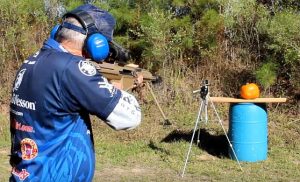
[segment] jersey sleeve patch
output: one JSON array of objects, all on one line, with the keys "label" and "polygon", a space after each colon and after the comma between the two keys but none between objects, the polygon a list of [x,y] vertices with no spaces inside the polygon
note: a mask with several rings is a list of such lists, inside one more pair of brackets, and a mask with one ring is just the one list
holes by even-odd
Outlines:
[{"label": "jersey sleeve patch", "polygon": [[96,69],[95,67],[90,61],[86,60],[81,60],[80,62],[79,60],[78,67],[81,73],[87,76],[92,76],[96,75]]},{"label": "jersey sleeve patch", "polygon": [[121,91],[122,95],[117,104],[113,110],[110,114],[107,119],[107,124],[117,130],[127,130],[135,128],[140,124],[141,120],[141,110],[139,105],[135,97],[132,95],[124,91]]}]

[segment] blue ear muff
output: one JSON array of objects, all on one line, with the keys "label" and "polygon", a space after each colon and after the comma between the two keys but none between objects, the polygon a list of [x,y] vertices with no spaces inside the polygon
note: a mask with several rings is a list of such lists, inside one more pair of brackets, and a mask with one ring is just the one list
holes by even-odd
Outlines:
[{"label": "blue ear muff", "polygon": [[60,25],[57,25],[53,27],[50,33],[50,38],[55,39],[56,35],[57,32],[60,27]]},{"label": "blue ear muff", "polygon": [[107,40],[104,36],[99,33],[94,33],[88,37],[85,44],[85,48],[87,52],[93,61],[100,62],[102,61],[108,56],[109,52],[109,45]]}]

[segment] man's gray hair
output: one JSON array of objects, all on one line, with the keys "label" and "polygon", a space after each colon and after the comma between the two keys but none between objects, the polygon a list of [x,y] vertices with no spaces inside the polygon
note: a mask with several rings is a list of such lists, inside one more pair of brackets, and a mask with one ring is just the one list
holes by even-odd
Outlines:
[{"label": "man's gray hair", "polygon": [[[62,28],[62,29],[58,31],[56,38],[57,41],[61,43],[61,42],[66,41],[70,41],[74,43],[74,47],[76,47],[76,49],[83,49],[84,44],[86,37],[87,36],[80,33],[70,29],[66,28]],[[64,22],[66,22],[70,23],[79,27],[83,27],[82,26],[78,20],[72,17],[69,17],[65,19]]]}]

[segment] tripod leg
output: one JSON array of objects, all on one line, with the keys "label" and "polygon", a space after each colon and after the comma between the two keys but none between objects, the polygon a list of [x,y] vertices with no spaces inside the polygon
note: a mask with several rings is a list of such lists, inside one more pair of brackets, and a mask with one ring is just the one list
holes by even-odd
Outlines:
[{"label": "tripod leg", "polygon": [[206,96],[204,110],[205,108],[205,124],[207,124],[208,120],[208,106],[207,108],[208,104],[208,100],[207,97],[209,96]]},{"label": "tripod leg", "polygon": [[210,99],[209,97],[209,99],[211,103],[211,107],[212,106],[215,113],[217,117],[218,121],[220,124],[225,135],[231,149],[232,150],[234,155],[241,170],[242,172],[243,170],[239,161],[234,150],[227,134],[222,122],[216,109],[213,103]]},{"label": "tripod leg", "polygon": [[[197,145],[198,147],[200,143],[201,146],[200,141],[200,132],[201,128],[199,126],[199,130],[197,138]],[[202,120],[201,118],[200,120]]]},{"label": "tripod leg", "polygon": [[198,124],[200,120],[201,114],[203,107],[203,103],[204,105],[203,100],[200,105],[200,106],[196,122],[195,123],[195,124],[192,136],[189,147],[186,157],[186,158],[183,169],[181,177],[184,177],[185,169],[186,171],[187,164],[191,150],[193,142],[193,140],[195,135],[196,129],[197,131]]},{"label": "tripod leg", "polygon": [[[206,125],[208,122],[208,110],[207,108],[208,104],[207,95],[203,101],[202,110],[203,112],[204,110],[204,119]],[[197,145],[199,145],[200,141],[200,126],[199,129],[197,140]],[[200,116],[200,120],[202,121],[202,116]]]},{"label": "tripod leg", "polygon": [[[207,107],[206,109],[207,105],[206,106],[205,101],[203,101],[203,104],[199,107],[203,107],[201,109],[201,113],[204,111],[205,113],[207,111]],[[197,138],[197,144],[199,147],[200,139],[200,134],[201,134],[200,130],[200,126],[199,125],[199,130]],[[202,121],[203,120],[202,115],[200,115],[200,121]]]}]

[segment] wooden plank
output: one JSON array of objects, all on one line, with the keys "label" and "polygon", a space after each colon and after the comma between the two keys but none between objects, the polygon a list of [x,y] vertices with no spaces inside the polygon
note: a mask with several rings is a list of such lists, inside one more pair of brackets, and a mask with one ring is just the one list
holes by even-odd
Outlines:
[{"label": "wooden plank", "polygon": [[287,99],[285,98],[264,98],[248,99],[241,99],[226,97],[210,97],[210,100],[213,102],[217,102],[234,103],[275,103],[273,102],[282,103],[287,101]]}]

